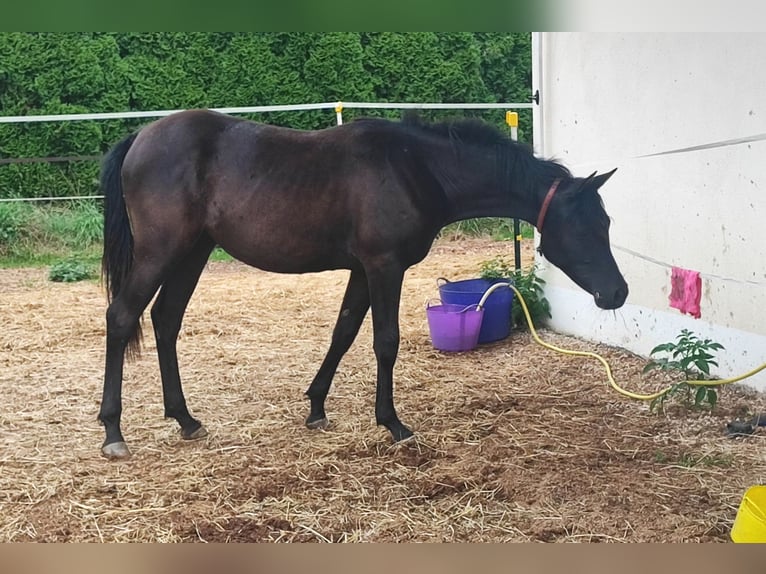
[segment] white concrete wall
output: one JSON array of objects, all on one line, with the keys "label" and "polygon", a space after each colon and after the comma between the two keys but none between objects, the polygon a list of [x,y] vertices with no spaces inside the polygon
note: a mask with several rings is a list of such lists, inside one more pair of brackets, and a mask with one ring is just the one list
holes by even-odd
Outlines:
[{"label": "white concrete wall", "polygon": [[[539,86],[542,98],[537,128],[538,153],[564,161],[578,176],[619,167],[601,193],[612,220],[612,248],[631,289],[627,305],[615,313],[596,310],[591,298],[549,264],[541,260],[554,316],[550,325],[558,331],[621,346],[646,356],[655,344],[673,340],[683,327],[722,343],[727,348],[719,353],[720,368],[714,373],[722,377],[736,376],[766,362],[766,140],[766,98],[766,34],[543,33],[541,37]],[[699,270],[703,278],[702,317],[696,320],[669,307],[670,266]],[[711,149],[645,156],[717,142],[729,143]],[[744,382],[766,391],[765,371]],[[732,143],[741,137],[752,141]]]}]

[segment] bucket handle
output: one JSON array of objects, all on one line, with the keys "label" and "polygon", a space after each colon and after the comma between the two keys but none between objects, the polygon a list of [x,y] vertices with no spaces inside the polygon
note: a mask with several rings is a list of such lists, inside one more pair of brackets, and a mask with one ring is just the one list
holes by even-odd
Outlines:
[{"label": "bucket handle", "polygon": [[482,308],[486,300],[491,294],[495,290],[502,287],[510,287],[511,283],[507,282],[500,282],[492,285],[487,289],[480,300],[478,304],[478,309]]},{"label": "bucket handle", "polygon": [[[426,300],[426,309],[431,307],[432,302],[436,302],[439,306],[445,304],[439,299],[432,299],[434,298]],[[457,313],[464,313],[470,309],[475,307],[477,311],[482,308],[477,304],[470,304],[462,309]]]},{"label": "bucket handle", "polygon": [[438,287],[440,287],[449,283],[451,282],[447,279],[443,277],[440,277],[436,279],[437,288]]}]

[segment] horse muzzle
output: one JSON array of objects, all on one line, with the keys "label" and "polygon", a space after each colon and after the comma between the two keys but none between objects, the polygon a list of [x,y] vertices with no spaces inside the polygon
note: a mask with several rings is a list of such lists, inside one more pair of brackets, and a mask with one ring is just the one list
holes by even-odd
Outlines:
[{"label": "horse muzzle", "polygon": [[593,295],[595,303],[599,308],[607,310],[619,309],[625,302],[629,292],[627,283],[622,283],[624,284],[611,291],[594,291]]}]

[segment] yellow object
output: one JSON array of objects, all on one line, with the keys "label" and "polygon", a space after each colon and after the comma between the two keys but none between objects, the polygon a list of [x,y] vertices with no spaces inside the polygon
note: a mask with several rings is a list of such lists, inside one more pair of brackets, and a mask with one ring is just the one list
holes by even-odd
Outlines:
[{"label": "yellow object", "polygon": [[517,112],[507,111],[506,114],[506,123],[511,127],[518,127],[518,114]]},{"label": "yellow object", "polygon": [[343,107],[342,102],[337,102],[335,109],[336,114],[337,113],[341,113],[343,109]]},{"label": "yellow object", "polygon": [[[630,398],[639,400],[650,401],[662,396],[671,390],[670,386],[663,390],[655,393],[646,395],[630,392],[620,387],[615,380],[612,374],[611,369],[607,361],[602,357],[596,353],[585,351],[567,350],[545,342],[540,338],[535,329],[528,309],[526,303],[518,290],[511,284],[510,286],[518,298],[533,337],[537,343],[547,348],[563,354],[581,356],[594,358],[601,362],[604,367],[611,386],[619,393]],[[716,386],[734,383],[754,375],[762,370],[766,369],[766,363],[742,375],[727,379],[720,379],[707,381],[693,380],[683,381],[689,385],[698,386]]]},{"label": "yellow object", "polygon": [[736,543],[766,543],[766,486],[762,485],[749,487],[742,500],[730,534],[732,540]]}]

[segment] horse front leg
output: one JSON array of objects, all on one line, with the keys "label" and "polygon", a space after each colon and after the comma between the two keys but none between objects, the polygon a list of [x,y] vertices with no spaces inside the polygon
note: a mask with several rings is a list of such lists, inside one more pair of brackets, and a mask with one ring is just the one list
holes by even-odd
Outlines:
[{"label": "horse front leg", "polygon": [[413,434],[399,419],[394,406],[393,393],[393,371],[398,352],[400,339],[399,328],[399,310],[404,270],[400,264],[390,262],[374,270],[368,269],[368,281],[372,311],[374,340],[373,345],[377,363],[376,403],[375,410],[377,424],[385,426],[391,434],[395,443],[410,438]]},{"label": "horse front leg", "polygon": [[325,429],[329,424],[324,409],[325,401],[341,359],[349,349],[355,338],[370,306],[370,302],[366,276],[362,268],[352,270],[347,286],[339,314],[333,332],[331,345],[317,373],[305,394],[310,400],[311,406],[310,414],[306,420],[306,426],[311,429]]}]

